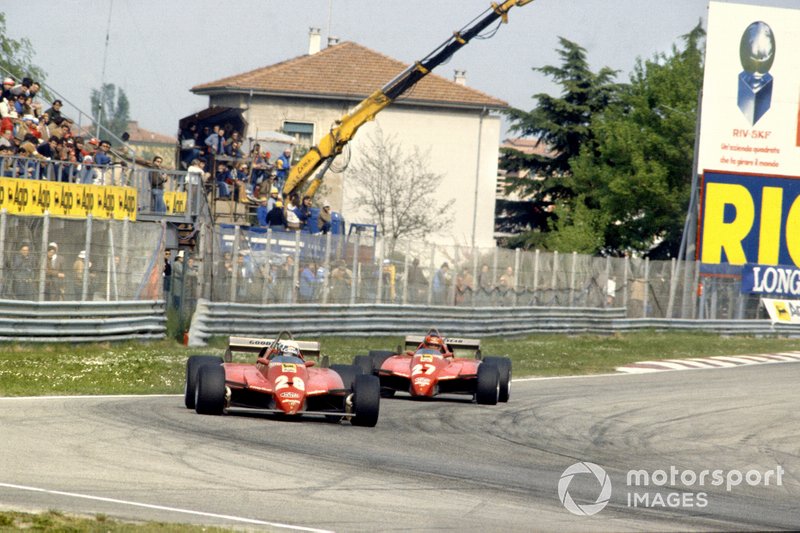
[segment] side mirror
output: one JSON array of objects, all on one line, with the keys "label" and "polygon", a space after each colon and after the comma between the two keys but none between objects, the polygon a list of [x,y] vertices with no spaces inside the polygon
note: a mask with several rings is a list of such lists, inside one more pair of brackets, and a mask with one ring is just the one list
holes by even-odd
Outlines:
[{"label": "side mirror", "polygon": [[311,367],[315,366],[316,362],[312,360],[307,360],[309,361],[305,361],[305,366],[307,367]]}]

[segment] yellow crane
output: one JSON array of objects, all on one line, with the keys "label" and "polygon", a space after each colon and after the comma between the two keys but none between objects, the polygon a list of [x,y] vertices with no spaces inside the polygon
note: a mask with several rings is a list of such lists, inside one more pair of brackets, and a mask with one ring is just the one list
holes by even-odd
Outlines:
[{"label": "yellow crane", "polygon": [[526,5],[534,0],[507,0],[501,3],[493,3],[486,11],[453,35],[424,58],[413,64],[380,89],[376,91],[363,100],[350,112],[338,119],[330,131],[295,164],[291,168],[283,189],[284,196],[300,191],[313,173],[318,172],[304,193],[312,197],[321,183],[323,177],[336,156],[340,154],[359,128],[368,121],[373,120],[376,114],[389,105],[416,84],[432,70],[449,59],[458,50],[498,19],[507,22],[507,13],[512,7]]}]

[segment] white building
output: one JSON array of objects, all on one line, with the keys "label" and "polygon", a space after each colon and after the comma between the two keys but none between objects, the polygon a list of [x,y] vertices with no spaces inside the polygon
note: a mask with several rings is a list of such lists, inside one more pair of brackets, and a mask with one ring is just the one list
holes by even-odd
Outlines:
[{"label": "white building", "polygon": [[[443,244],[493,246],[494,210],[500,135],[500,120],[497,111],[507,107],[505,102],[468,87],[464,83],[463,72],[456,72],[456,82],[431,74],[376,116],[375,121],[364,125],[349,144],[354,161],[378,125],[386,136],[393,136],[407,154],[416,146],[430,153],[431,171],[444,176],[439,191],[441,200],[454,199],[453,225],[428,239]],[[336,44],[319,51],[313,34],[309,54],[279,63],[196,86],[191,92],[209,96],[209,105],[241,108],[249,127],[245,136],[256,137],[258,131],[281,131],[295,136],[301,145],[315,145],[336,120],[374,91],[382,87],[408,66],[403,63],[352,42]],[[335,210],[341,210],[349,222],[373,223],[354,204],[352,191],[347,188],[347,170],[341,174],[329,173],[325,177],[326,195]]]}]

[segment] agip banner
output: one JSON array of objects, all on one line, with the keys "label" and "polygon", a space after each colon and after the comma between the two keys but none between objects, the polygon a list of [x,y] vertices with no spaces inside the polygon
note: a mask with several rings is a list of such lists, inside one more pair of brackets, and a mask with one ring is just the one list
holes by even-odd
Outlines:
[{"label": "agip banner", "polygon": [[746,263],[800,265],[800,203],[796,202],[800,191],[800,54],[795,53],[800,45],[800,10],[711,2],[709,6],[707,41],[699,151],[699,169],[703,176],[699,242],[699,259],[706,264],[742,265]]},{"label": "agip banner", "polygon": [[122,220],[126,218],[135,222],[137,213],[137,190],[131,187],[72,184],[67,183],[17,179],[13,178],[0,178],[0,209],[4,208],[11,214],[42,216],[46,210],[54,217],[84,218],[91,214],[94,218]]}]

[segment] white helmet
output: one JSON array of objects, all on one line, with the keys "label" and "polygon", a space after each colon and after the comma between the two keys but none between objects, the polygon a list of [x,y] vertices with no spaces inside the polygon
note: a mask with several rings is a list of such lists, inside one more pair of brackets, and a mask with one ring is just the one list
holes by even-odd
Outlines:
[{"label": "white helmet", "polygon": [[281,351],[282,355],[292,356],[299,357],[300,353],[299,346],[296,341],[291,340],[287,340],[282,342]]}]

